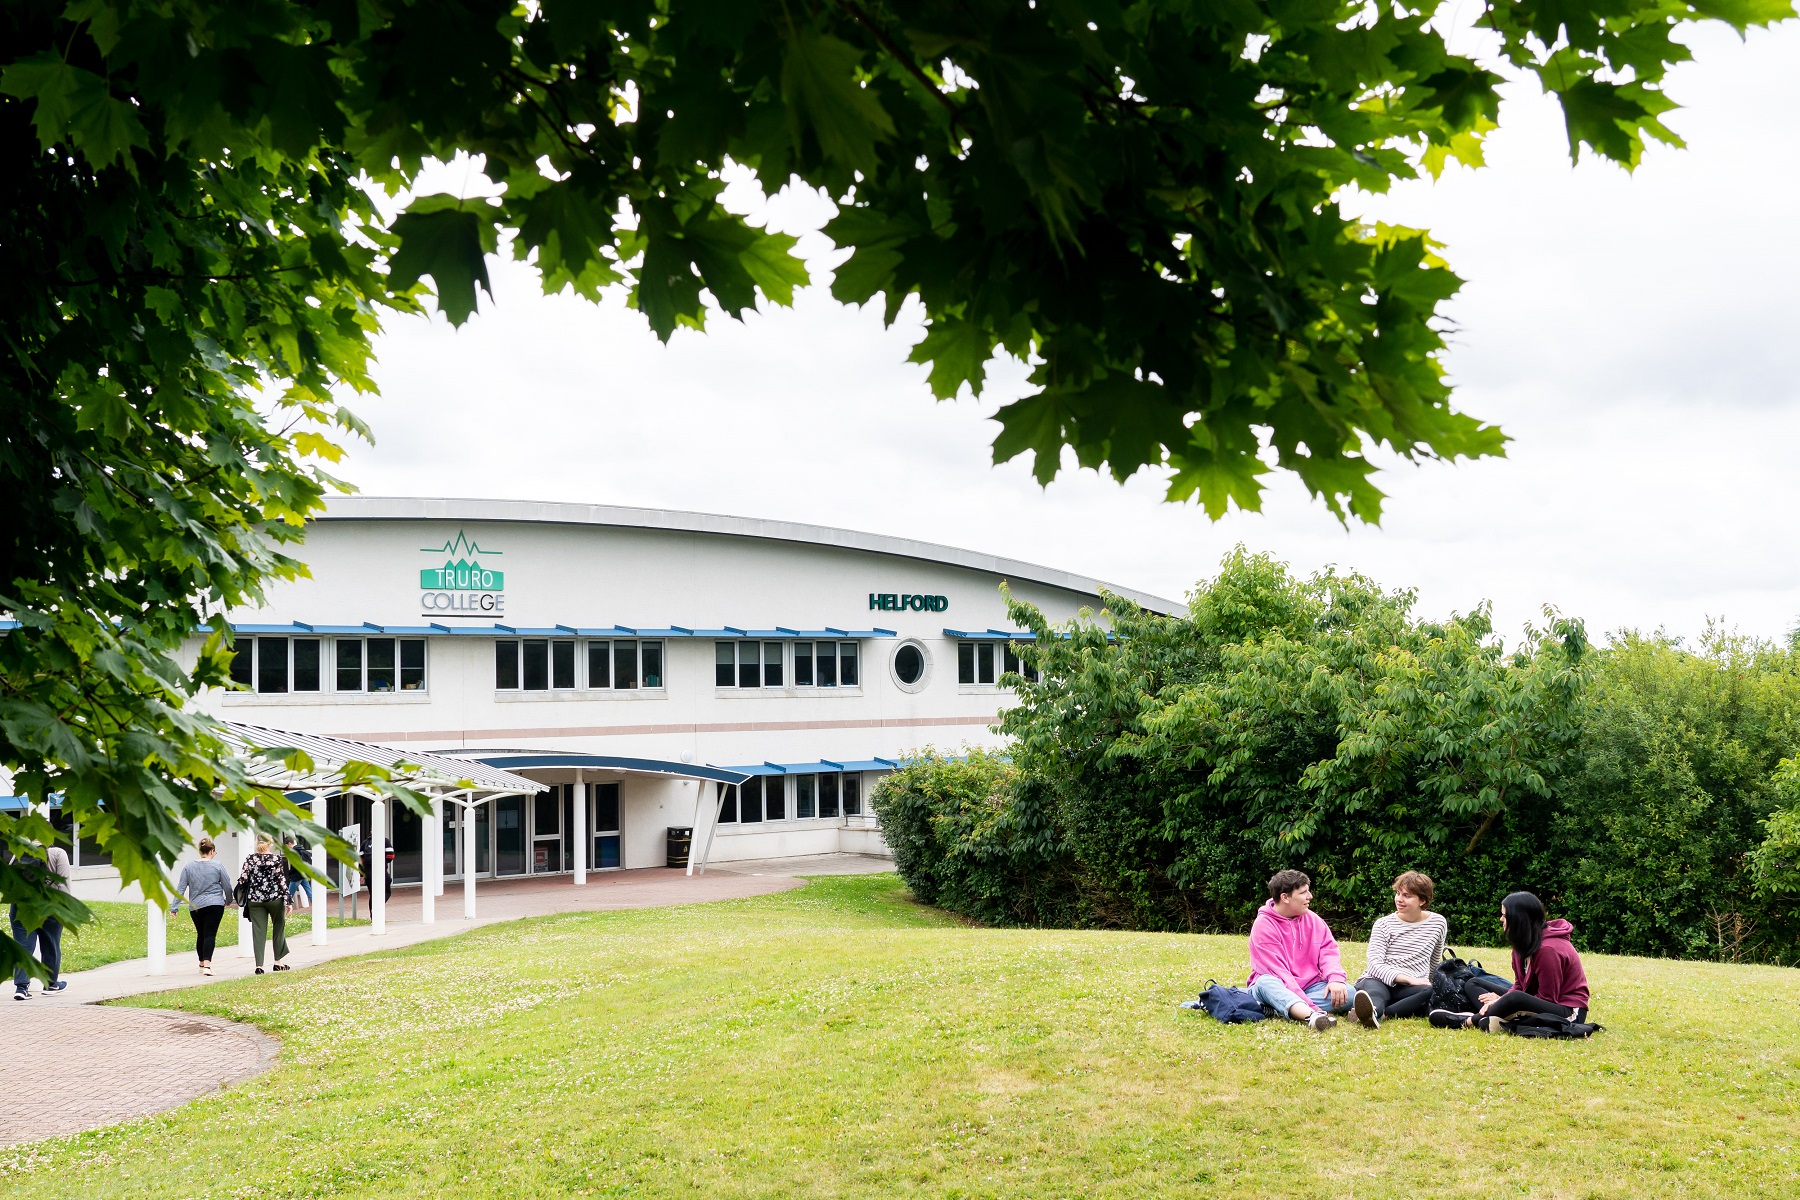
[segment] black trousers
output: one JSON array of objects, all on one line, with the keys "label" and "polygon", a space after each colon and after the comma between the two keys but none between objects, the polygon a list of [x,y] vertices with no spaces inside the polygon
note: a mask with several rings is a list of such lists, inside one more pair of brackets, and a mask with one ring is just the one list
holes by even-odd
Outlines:
[{"label": "black trousers", "polygon": [[196,948],[197,960],[203,963],[210,962],[215,950],[217,933],[225,910],[224,905],[214,905],[201,908],[190,908],[190,916],[196,932]]},{"label": "black trousers", "polygon": [[1563,1019],[1585,1019],[1586,1008],[1573,1008],[1552,1002],[1519,990],[1512,990],[1502,994],[1486,1012],[1487,1017],[1507,1018],[1522,1012],[1530,1012],[1553,1016]]},{"label": "black trousers", "polygon": [[1395,1018],[1425,1016],[1433,990],[1429,985],[1390,985],[1374,977],[1366,977],[1357,981],[1354,988],[1368,993],[1379,1016]]}]

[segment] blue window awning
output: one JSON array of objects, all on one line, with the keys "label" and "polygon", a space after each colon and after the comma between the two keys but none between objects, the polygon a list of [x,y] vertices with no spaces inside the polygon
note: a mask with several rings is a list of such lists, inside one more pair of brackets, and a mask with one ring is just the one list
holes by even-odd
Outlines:
[{"label": "blue window awning", "polygon": [[901,765],[901,761],[880,758],[857,760],[819,760],[810,762],[779,764],[768,762],[752,765],[732,766],[724,769],[750,776],[781,776],[791,774],[806,774],[874,771],[894,771]]},{"label": "blue window awning", "polygon": [[[868,629],[736,628],[699,629],[669,625],[660,627],[595,627],[560,624],[544,627],[524,627],[497,623],[471,626],[451,626],[435,622],[421,625],[384,625],[370,622],[354,625],[327,625],[295,621],[283,624],[233,623],[231,627],[236,634],[302,636],[445,636],[561,638],[739,639],[836,639],[853,640],[897,637],[896,631],[877,628]],[[209,632],[201,627],[196,633]]]},{"label": "blue window awning", "polygon": [[1035,633],[1028,631],[1010,631],[991,629],[976,631],[955,630],[946,628],[942,631],[945,636],[954,640],[1035,641]]}]

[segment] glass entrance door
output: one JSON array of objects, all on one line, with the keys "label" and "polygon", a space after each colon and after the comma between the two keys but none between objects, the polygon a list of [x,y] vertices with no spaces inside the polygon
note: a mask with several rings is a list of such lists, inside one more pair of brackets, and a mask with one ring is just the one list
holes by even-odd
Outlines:
[{"label": "glass entrance door", "polygon": [[617,783],[589,784],[591,827],[593,831],[591,863],[594,869],[615,869],[621,866],[621,839],[622,833],[619,788]]},{"label": "glass entrance door", "polygon": [[527,865],[524,797],[518,796],[499,797],[494,803],[495,815],[495,874],[501,876],[526,874]]},{"label": "glass entrance door", "polygon": [[570,784],[556,784],[533,798],[532,858],[531,873],[553,873],[563,871],[567,865],[563,861],[563,821],[565,802],[574,787]]}]

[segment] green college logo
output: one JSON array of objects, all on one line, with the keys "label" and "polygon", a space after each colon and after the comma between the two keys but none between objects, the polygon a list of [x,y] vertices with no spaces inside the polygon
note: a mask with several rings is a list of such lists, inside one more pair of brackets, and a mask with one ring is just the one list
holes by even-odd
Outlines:
[{"label": "green college logo", "polygon": [[503,552],[482,549],[478,544],[467,539],[465,533],[459,530],[455,538],[440,547],[421,548],[422,553],[446,556],[442,567],[425,568],[420,570],[420,587],[428,591],[500,591],[504,589],[504,572],[487,568],[481,561],[483,557],[499,557]]}]

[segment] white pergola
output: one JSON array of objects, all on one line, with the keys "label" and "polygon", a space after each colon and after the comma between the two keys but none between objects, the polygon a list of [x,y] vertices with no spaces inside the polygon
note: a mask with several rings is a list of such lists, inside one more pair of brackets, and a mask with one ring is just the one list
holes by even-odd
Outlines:
[{"label": "white pergola", "polygon": [[[370,933],[386,933],[385,846],[388,839],[386,804],[379,790],[345,783],[351,764],[369,764],[386,770],[390,782],[428,796],[431,807],[424,823],[423,846],[436,849],[442,845],[443,805],[448,802],[469,810],[496,797],[533,794],[546,790],[546,785],[480,762],[332,737],[225,722],[225,739],[234,746],[250,780],[261,787],[309,799],[314,824],[325,827],[328,795],[359,795],[371,800],[369,843],[371,848]],[[443,892],[442,854],[423,853],[422,858],[421,922],[435,924],[435,898]],[[148,952],[151,974],[162,974],[166,958],[166,926],[160,902],[149,901]],[[312,906],[312,942],[319,947],[328,943],[328,912],[322,894]],[[476,872],[467,869],[463,877],[464,919],[476,917]],[[466,862],[475,862],[474,820],[462,821]],[[312,869],[324,876],[328,862],[324,844],[311,846]],[[250,953],[249,921],[239,912],[239,953]],[[239,831],[240,851],[249,831]]]}]

